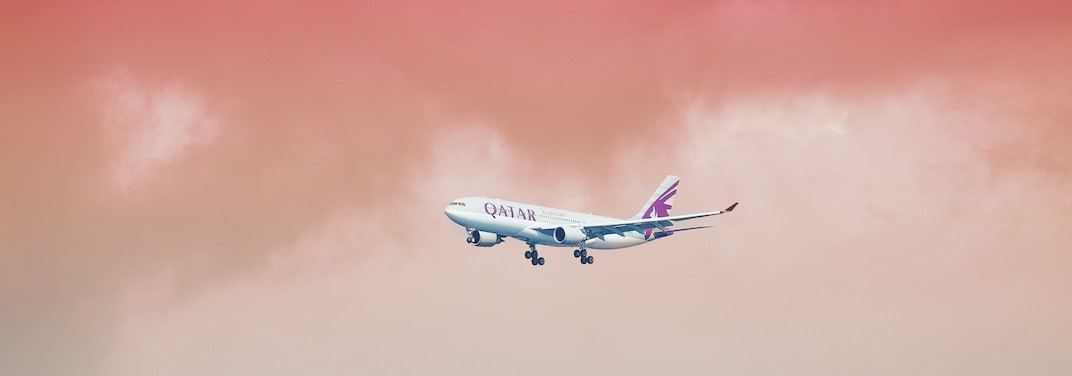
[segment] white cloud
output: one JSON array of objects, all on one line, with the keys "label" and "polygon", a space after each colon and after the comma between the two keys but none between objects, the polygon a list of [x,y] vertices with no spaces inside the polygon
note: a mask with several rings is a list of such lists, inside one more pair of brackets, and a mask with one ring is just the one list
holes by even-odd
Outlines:
[{"label": "white cloud", "polygon": [[127,191],[134,188],[151,175],[154,169],[180,159],[192,147],[211,143],[217,135],[219,122],[208,113],[203,98],[177,82],[157,89],[136,81],[125,72],[119,71],[97,81],[95,86],[100,100],[99,105],[103,115],[103,126],[111,132],[119,149],[113,176],[114,182],[120,190]]},{"label": "white cloud", "polygon": [[479,125],[472,125],[463,127],[448,127],[449,131],[432,138],[430,147],[432,157],[427,169],[422,169],[421,175],[427,179],[420,193],[424,199],[442,200],[441,194],[469,195],[478,193],[466,191],[471,187],[478,186],[491,191],[496,191],[510,186],[502,184],[518,162],[503,137],[492,128]]}]

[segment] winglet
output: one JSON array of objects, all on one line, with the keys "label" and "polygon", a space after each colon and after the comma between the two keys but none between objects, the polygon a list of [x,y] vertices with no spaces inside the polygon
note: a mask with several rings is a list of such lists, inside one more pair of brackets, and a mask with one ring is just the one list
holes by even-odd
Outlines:
[{"label": "winglet", "polygon": [[724,210],[724,212],[732,212],[738,204],[736,202]]}]

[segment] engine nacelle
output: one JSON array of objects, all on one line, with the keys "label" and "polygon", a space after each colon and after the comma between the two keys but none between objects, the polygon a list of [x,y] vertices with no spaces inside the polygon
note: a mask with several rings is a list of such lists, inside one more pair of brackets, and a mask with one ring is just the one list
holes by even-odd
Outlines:
[{"label": "engine nacelle", "polygon": [[572,245],[576,245],[581,243],[588,239],[587,235],[584,232],[577,228],[571,227],[566,227],[559,227],[554,230],[553,235],[555,241],[560,244]]},{"label": "engine nacelle", "polygon": [[470,230],[468,240],[467,238],[467,243],[480,247],[490,247],[504,241],[501,236],[497,234],[475,230]]}]

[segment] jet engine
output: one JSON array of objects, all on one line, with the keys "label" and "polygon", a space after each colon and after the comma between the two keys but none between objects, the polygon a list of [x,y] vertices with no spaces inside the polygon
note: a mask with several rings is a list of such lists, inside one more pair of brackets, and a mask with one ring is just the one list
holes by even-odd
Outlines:
[{"label": "jet engine", "polygon": [[572,227],[559,227],[554,230],[553,236],[556,242],[560,244],[572,245],[576,245],[581,243],[588,239],[587,235],[580,229]]},{"label": "jet engine", "polygon": [[467,243],[480,247],[490,247],[504,241],[501,236],[497,234],[475,230],[470,230],[468,240],[467,238]]}]

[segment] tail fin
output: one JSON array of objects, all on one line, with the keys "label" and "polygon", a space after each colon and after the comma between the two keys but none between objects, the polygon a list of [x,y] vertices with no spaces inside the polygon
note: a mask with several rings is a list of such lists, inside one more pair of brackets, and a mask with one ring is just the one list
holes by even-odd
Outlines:
[{"label": "tail fin", "polygon": [[641,209],[632,219],[653,218],[664,217],[669,216],[672,205],[673,198],[676,194],[678,185],[680,180],[677,176],[669,175],[655,191]]}]

